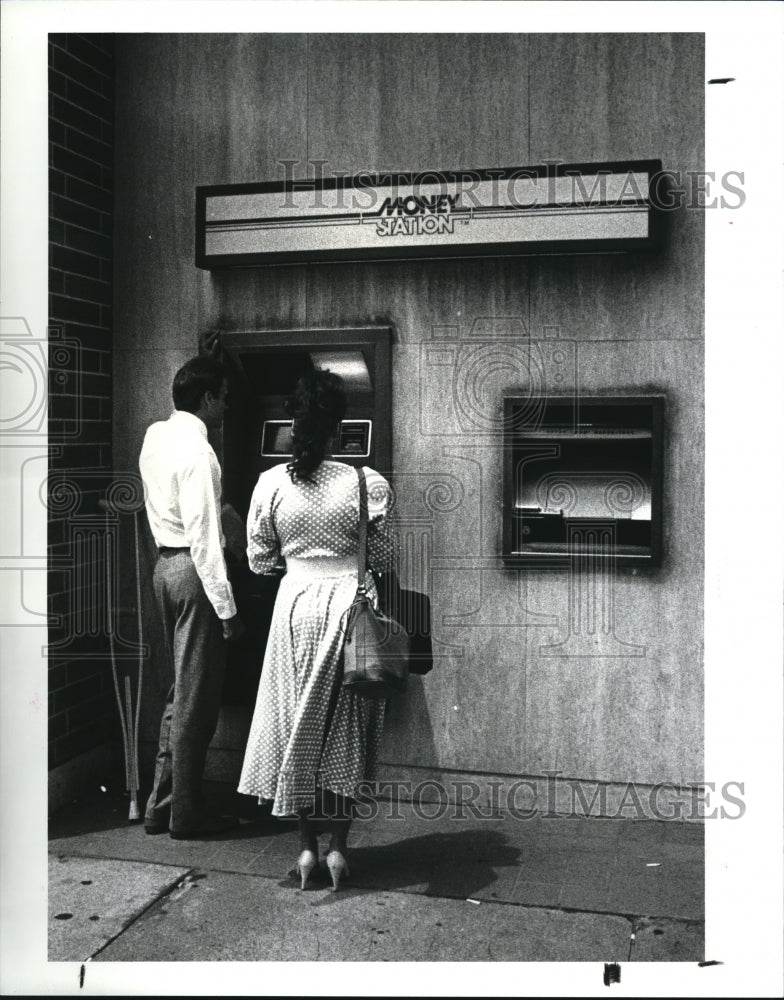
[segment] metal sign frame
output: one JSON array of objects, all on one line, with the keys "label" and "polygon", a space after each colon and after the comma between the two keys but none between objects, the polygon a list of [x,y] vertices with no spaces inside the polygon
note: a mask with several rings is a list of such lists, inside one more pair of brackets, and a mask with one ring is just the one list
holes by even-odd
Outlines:
[{"label": "metal sign frame", "polygon": [[661,218],[659,188],[665,177],[659,159],[589,164],[546,163],[539,166],[456,171],[431,171],[331,177],[250,184],[196,187],[196,266],[206,269],[233,266],[261,266],[324,261],[352,261],[638,251],[656,248],[661,242]]}]

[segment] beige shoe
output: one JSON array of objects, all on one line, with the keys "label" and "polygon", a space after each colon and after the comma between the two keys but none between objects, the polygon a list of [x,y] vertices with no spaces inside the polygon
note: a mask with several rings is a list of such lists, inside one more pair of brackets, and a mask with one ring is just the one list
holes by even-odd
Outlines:
[{"label": "beige shoe", "polygon": [[349,868],[345,858],[341,852],[337,850],[333,850],[328,853],[326,859],[326,863],[332,879],[333,885],[333,891],[337,891],[339,887],[341,880],[350,876]]},{"label": "beige shoe", "polygon": [[309,877],[318,863],[317,855],[311,850],[307,849],[302,851],[297,861],[296,870],[301,880],[301,890],[304,890]]}]

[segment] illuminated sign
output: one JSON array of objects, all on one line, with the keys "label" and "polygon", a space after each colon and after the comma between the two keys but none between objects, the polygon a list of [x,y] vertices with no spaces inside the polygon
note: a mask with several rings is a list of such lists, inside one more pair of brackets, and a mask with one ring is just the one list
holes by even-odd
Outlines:
[{"label": "illuminated sign", "polygon": [[398,174],[343,176],[255,184],[196,188],[196,265],[202,267],[264,265],[315,261],[497,256],[554,253],[622,252],[656,247],[659,233],[658,186],[663,176],[659,160],[587,165],[548,164],[534,167]]}]

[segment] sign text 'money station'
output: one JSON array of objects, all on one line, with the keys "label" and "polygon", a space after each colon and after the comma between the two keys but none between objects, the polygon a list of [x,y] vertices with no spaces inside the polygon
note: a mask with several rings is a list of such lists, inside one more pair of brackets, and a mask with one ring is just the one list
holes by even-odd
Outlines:
[{"label": "sign text 'money station'", "polygon": [[659,161],[578,165],[550,164],[534,167],[338,177],[197,188],[196,263],[199,267],[266,265],[313,261],[495,256],[548,253],[584,253],[648,249],[656,245],[658,235],[656,185],[662,168]]}]

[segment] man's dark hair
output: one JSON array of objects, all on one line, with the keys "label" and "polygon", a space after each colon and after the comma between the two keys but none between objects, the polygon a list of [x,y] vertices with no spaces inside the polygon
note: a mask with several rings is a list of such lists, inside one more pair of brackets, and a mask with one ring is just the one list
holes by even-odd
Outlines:
[{"label": "man's dark hair", "polygon": [[199,356],[188,361],[175,375],[172,388],[172,396],[175,409],[194,413],[199,409],[203,397],[210,390],[215,396],[219,395],[223,382],[227,377],[227,370],[223,363],[211,357]]}]

